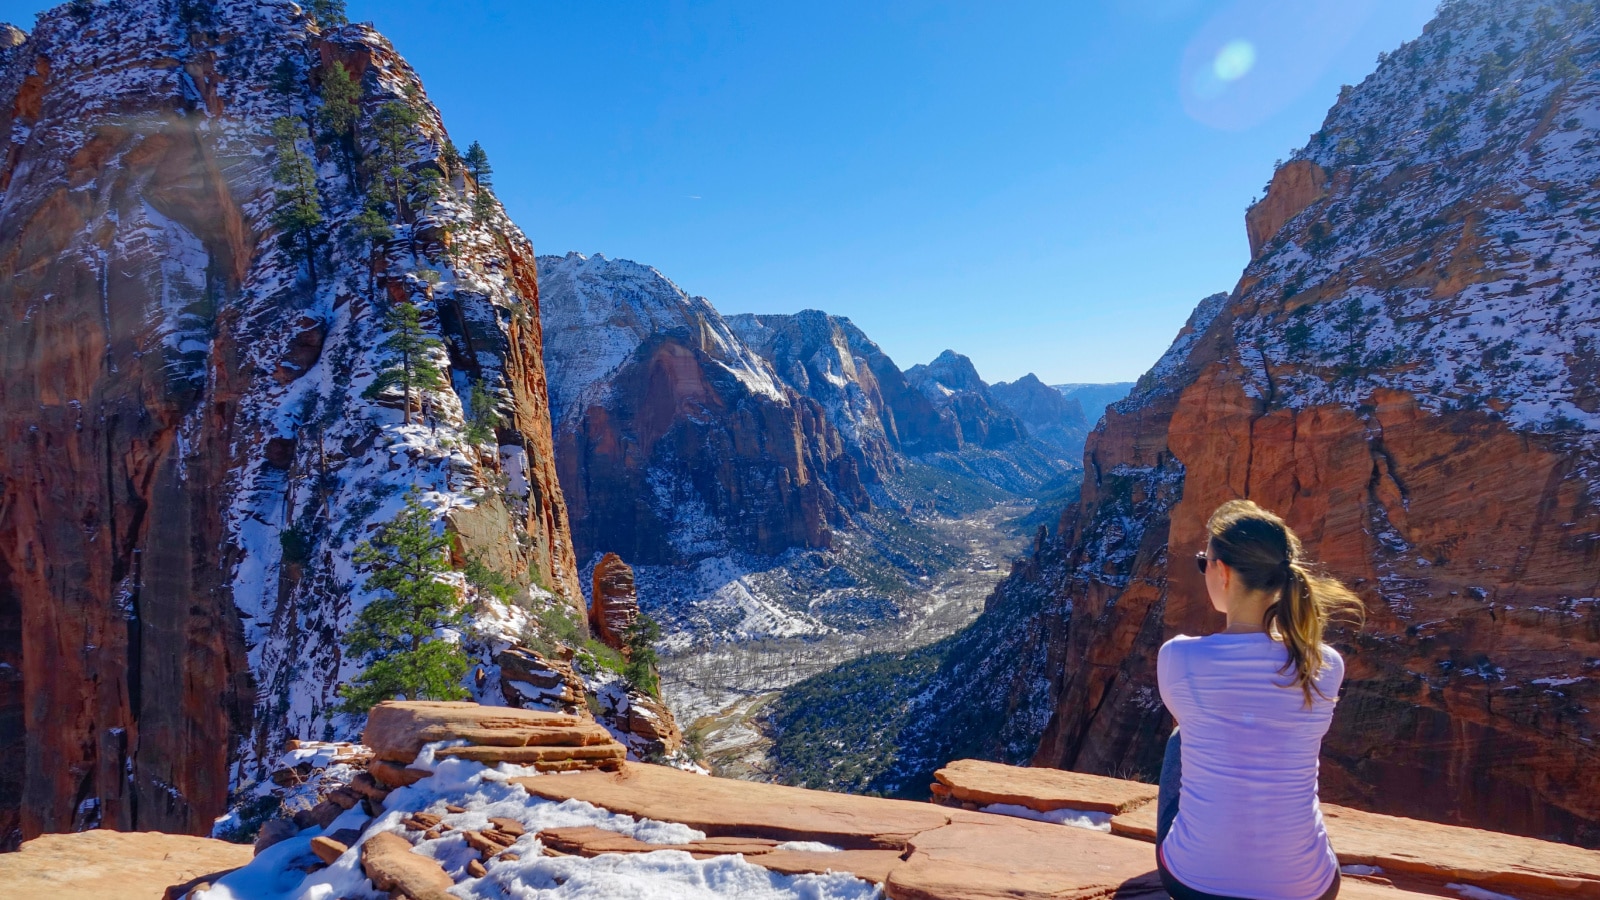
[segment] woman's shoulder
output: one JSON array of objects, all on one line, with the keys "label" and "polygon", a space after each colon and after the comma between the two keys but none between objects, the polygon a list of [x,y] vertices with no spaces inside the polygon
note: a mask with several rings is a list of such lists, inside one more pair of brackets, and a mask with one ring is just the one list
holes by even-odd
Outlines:
[{"label": "woman's shoulder", "polygon": [[1321,677],[1331,680],[1336,685],[1342,681],[1345,673],[1345,662],[1341,654],[1331,645],[1323,643],[1321,647],[1323,662],[1323,670]]},{"label": "woman's shoulder", "polygon": [[1197,646],[1203,637],[1182,634],[1178,634],[1163,643],[1158,651],[1158,659],[1162,657],[1171,657]]}]

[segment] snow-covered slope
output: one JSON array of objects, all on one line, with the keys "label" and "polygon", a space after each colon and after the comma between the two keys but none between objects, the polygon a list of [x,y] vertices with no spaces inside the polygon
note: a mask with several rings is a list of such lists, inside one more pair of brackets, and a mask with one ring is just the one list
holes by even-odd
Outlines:
[{"label": "snow-covered slope", "polygon": [[[517,601],[527,607],[580,601],[562,497],[552,464],[532,247],[491,198],[471,209],[480,189],[444,151],[449,137],[415,74],[380,35],[365,26],[321,29],[291,2],[122,0],[66,5],[44,14],[25,42],[0,53],[0,292],[5,472],[0,499],[0,667],[21,677],[5,679],[3,716],[20,726],[0,739],[0,844],[21,833],[95,826],[205,832],[233,786],[259,778],[287,738],[345,734],[353,723],[332,711],[338,686],[359,671],[338,638],[372,596],[351,554],[414,491],[454,534],[458,565],[474,557],[526,588]],[[397,135],[399,165],[411,175],[441,174],[436,197],[417,187],[388,218],[393,238],[369,248],[351,229],[366,206],[367,175],[355,176],[337,139],[299,139],[295,149],[311,158],[321,219],[309,267],[280,241],[274,122],[284,117],[319,135],[320,85],[335,63],[351,73],[361,91],[351,155],[372,157],[379,110],[407,108],[416,118]],[[364,397],[379,372],[393,364],[384,312],[414,306],[447,384],[415,394],[408,425],[397,388]],[[459,572],[452,576],[488,634],[516,634],[531,614],[480,598]],[[495,406],[487,437],[470,437],[464,407],[475,387]]]}]

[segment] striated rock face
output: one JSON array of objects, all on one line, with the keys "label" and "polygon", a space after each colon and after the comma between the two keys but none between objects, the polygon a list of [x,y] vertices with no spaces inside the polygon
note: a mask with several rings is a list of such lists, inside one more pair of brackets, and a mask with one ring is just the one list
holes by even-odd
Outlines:
[{"label": "striated rock face", "polygon": [[560,478],[571,502],[574,540],[582,557],[613,551],[638,564],[679,564],[732,549],[768,555],[791,547],[827,547],[849,510],[870,506],[857,463],[820,404],[786,386],[768,362],[739,339],[705,298],[691,297],[655,270],[629,261],[574,254],[540,257],[546,351]]},{"label": "striated rock face", "polygon": [[793,315],[736,315],[725,318],[733,333],[771,366],[776,375],[791,389],[817,403],[839,434],[865,483],[879,482],[900,470],[899,456],[908,444],[915,446],[938,437],[917,434],[918,429],[938,420],[929,403],[916,404],[920,397],[909,391],[901,372],[881,350],[847,319],[810,309]]},{"label": "striated rock face", "polygon": [[[355,666],[343,658],[337,635],[370,598],[350,555],[413,486],[456,534],[457,551],[581,603],[561,492],[554,474],[532,247],[495,207],[481,224],[470,214],[471,180],[451,172],[437,200],[411,197],[390,242],[371,251],[347,236],[364,198],[335,141],[300,143],[318,162],[316,185],[324,223],[313,267],[289,257],[274,226],[274,118],[315,115],[320,74],[337,61],[359,80],[362,97],[353,155],[373,151],[372,116],[384,102],[408,102],[419,115],[405,150],[410,170],[441,169],[445,130],[412,71],[381,36],[359,25],[322,33],[290,3],[231,0],[186,4],[136,0],[92,5],[81,23],[65,6],[43,16],[29,39],[0,53],[0,455],[0,845],[43,832],[88,827],[208,832],[232,784],[260,780],[284,739],[350,727],[328,709]],[[421,397],[422,419],[404,426],[397,393],[362,396],[384,366],[382,314],[393,304],[414,304],[425,331],[446,345],[435,357],[450,383]],[[465,438],[464,401],[475,384],[494,398],[494,440],[478,446]]]},{"label": "striated rock face", "polygon": [[1204,300],[1172,348],[1088,439],[1081,504],[1066,513],[1053,552],[1060,586],[1035,618],[1050,630],[1039,640],[1055,708],[1033,761],[1093,773],[1155,772],[1170,721],[1155,692],[1156,647],[1175,633],[1205,633],[1220,627],[1195,568],[1182,562],[1203,544],[1204,519],[1221,500],[1246,496],[1284,515],[1305,539],[1308,552],[1361,591],[1370,617],[1364,632],[1333,637],[1348,662],[1348,680],[1324,749],[1321,776],[1325,801],[1600,846],[1600,462],[1594,362],[1600,325],[1597,255],[1600,115],[1600,25],[1591,6],[1456,1],[1342,100],[1250,216],[1256,255],[1234,292]]},{"label": "striated rock face", "polygon": [[599,639],[611,647],[619,649],[623,647],[626,632],[639,615],[638,595],[632,568],[614,553],[607,553],[594,568],[590,612],[590,622]]}]

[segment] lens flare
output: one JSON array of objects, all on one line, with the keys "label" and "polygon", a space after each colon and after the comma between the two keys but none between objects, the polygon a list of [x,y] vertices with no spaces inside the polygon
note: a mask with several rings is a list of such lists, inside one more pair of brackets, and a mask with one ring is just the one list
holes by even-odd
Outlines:
[{"label": "lens flare", "polygon": [[1256,59],[1256,49],[1249,40],[1235,39],[1224,45],[1217,54],[1212,65],[1213,74],[1221,81],[1228,82],[1236,81],[1248,74],[1254,66]]}]

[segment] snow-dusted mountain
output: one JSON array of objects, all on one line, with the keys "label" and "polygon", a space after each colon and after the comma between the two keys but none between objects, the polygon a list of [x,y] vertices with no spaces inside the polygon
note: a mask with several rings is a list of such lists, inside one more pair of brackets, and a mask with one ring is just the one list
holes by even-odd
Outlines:
[{"label": "snow-dusted mountain", "polygon": [[[491,195],[467,173],[414,70],[369,26],[321,27],[296,4],[274,0],[120,0],[65,4],[40,16],[31,34],[0,27],[0,433],[0,755],[0,850],[39,833],[95,827],[206,833],[230,800],[253,796],[289,738],[347,737],[360,723],[336,711],[338,688],[361,670],[339,640],[374,595],[354,551],[415,492],[451,540],[454,585],[469,621],[443,637],[463,642],[479,663],[465,685],[486,702],[503,703],[496,652],[542,636],[540,613],[583,619],[578,576],[551,444],[533,249]],[[344,137],[332,133],[322,96],[335,65],[349,73],[356,94]],[[426,356],[443,383],[369,390],[382,373]],[[417,343],[405,358],[395,347],[392,312],[413,311]],[[491,599],[480,573],[503,579],[508,600]]]}]

